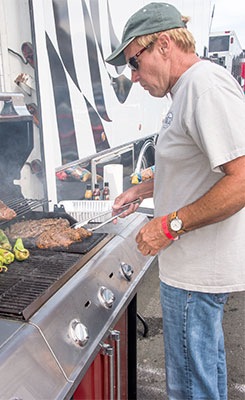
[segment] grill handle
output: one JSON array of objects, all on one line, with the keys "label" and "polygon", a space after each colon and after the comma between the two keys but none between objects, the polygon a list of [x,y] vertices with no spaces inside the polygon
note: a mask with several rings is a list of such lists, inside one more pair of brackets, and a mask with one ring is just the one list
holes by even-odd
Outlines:
[{"label": "grill handle", "polygon": [[113,346],[112,346],[108,344],[104,343],[102,347],[102,349],[103,355],[107,355],[109,357],[110,365],[110,400],[113,400],[114,398],[114,351]]},{"label": "grill handle", "polygon": [[120,331],[116,330],[113,330],[109,333],[111,333],[111,339],[115,341],[116,343],[117,365],[117,400],[121,400],[121,362],[120,343]]}]

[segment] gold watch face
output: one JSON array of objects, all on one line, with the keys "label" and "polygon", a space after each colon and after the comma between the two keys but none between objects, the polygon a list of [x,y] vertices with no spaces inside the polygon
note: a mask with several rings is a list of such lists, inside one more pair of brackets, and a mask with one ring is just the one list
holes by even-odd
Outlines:
[{"label": "gold watch face", "polygon": [[179,232],[177,231],[181,230],[182,226],[182,221],[179,219],[173,219],[170,223],[170,225],[171,229],[175,232]]}]

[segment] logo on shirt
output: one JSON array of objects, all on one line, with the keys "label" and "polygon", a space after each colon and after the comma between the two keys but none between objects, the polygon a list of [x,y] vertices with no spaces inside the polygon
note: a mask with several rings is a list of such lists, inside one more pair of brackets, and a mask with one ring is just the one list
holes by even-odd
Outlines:
[{"label": "logo on shirt", "polygon": [[169,127],[171,125],[173,118],[173,114],[172,112],[168,112],[168,113],[165,118],[163,125],[163,126],[165,129]]}]

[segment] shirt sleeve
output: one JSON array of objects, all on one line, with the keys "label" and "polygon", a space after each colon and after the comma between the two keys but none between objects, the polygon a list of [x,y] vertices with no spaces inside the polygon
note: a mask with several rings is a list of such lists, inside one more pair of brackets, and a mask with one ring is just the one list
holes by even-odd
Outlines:
[{"label": "shirt sleeve", "polygon": [[245,98],[241,91],[234,85],[230,87],[221,87],[217,86],[207,89],[197,100],[192,119],[195,129],[191,130],[194,139],[202,149],[207,156],[212,170],[216,172],[220,171],[219,166],[241,156],[245,155]]}]

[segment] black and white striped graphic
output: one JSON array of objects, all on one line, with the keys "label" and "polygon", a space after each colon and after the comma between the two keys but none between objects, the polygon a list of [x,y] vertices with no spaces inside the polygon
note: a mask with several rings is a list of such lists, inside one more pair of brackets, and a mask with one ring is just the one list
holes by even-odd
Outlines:
[{"label": "black and white striped graphic", "polygon": [[[55,108],[55,113],[62,164],[77,160],[83,155],[81,151],[81,144],[89,143],[92,134],[94,151],[91,144],[88,151],[92,153],[101,151],[111,147],[104,125],[113,122],[106,104],[103,81],[106,73],[111,88],[119,104],[123,104],[126,100],[130,91],[132,83],[123,73],[123,68],[116,69],[113,77],[108,73],[104,60],[104,53],[101,27],[100,8],[99,0],[44,0],[43,4],[45,27],[46,49],[52,85],[52,91]],[[109,44],[111,51],[120,43],[114,31],[108,0],[102,3],[107,11],[107,20],[103,22],[108,32]],[[86,107],[87,114],[85,118],[91,129],[80,127],[79,104],[83,104],[81,111],[81,119],[84,114],[84,107]],[[39,52],[40,43],[36,42],[37,58],[42,56]],[[34,6],[34,26],[39,17]],[[41,104],[45,99],[41,96]],[[38,67],[42,65],[40,60]]]}]

